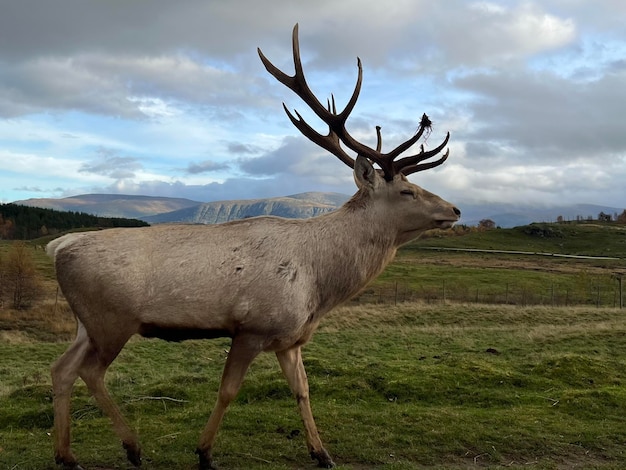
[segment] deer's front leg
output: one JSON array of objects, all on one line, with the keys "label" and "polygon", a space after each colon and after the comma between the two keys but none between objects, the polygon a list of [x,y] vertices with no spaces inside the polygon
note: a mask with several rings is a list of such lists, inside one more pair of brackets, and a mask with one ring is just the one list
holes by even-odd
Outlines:
[{"label": "deer's front leg", "polygon": [[275,353],[279,362],[282,370],[297,401],[299,409],[305,430],[308,449],[312,458],[317,460],[320,467],[327,468],[333,468],[335,465],[330,456],[323,446],[316,427],[310,406],[308,381],[305,369],[302,360],[301,349],[299,346]]},{"label": "deer's front leg", "polygon": [[233,339],[224,369],[218,394],[218,399],[205,428],[201,435],[196,453],[199,455],[199,470],[205,470],[214,469],[212,454],[212,450],[218,430],[228,406],[237,394],[240,388],[247,370],[250,364],[260,351],[257,346],[252,346],[254,342],[247,342],[245,338],[237,337]]}]

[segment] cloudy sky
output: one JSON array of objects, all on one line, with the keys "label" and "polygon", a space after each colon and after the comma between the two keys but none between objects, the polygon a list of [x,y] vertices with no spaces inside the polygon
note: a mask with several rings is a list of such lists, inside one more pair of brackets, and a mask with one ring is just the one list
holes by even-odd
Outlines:
[{"label": "cloudy sky", "polygon": [[462,207],[464,202],[590,203],[626,208],[626,3],[622,0],[463,1],[403,0],[175,0],[98,1],[94,0],[0,0],[0,203],[36,197],[61,197],[94,192],[169,196],[204,201],[280,196],[307,191],[332,191],[350,194],[355,190],[350,169],[300,135],[286,117],[281,103],[299,111],[317,130],[326,131],[299,98],[267,74],[257,55],[257,46],[279,67],[292,74],[291,31],[297,21],[305,73],[313,90],[324,101],[332,92],[341,108],[349,98],[357,77],[356,57],[361,57],[364,72],[361,96],[346,126],[354,137],[375,147],[375,125],[382,126],[384,151],[414,134],[424,111],[434,124],[424,147],[435,148],[450,130],[450,159],[441,167],[412,175],[411,180]]}]

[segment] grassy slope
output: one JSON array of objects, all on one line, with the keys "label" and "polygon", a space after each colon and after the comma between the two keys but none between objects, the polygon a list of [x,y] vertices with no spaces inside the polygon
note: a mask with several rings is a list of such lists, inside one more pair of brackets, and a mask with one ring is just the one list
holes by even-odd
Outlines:
[{"label": "grassy slope", "polygon": [[[505,298],[514,303],[583,304],[617,306],[617,283],[612,273],[617,271],[626,272],[626,227],[615,225],[579,225],[535,224],[531,226],[471,233],[463,236],[420,239],[402,248],[396,260],[372,286],[372,288],[410,290],[423,299],[431,297],[441,299],[445,288],[447,299],[495,301],[505,303]],[[595,256],[608,256],[621,258],[616,260],[581,259],[489,253],[445,251],[445,248],[463,248],[485,250],[501,250]],[[428,248],[440,248],[444,251],[434,251]]]},{"label": "grassy slope", "polygon": [[[619,310],[455,306],[433,307],[406,303],[396,307],[359,306],[343,307],[331,315],[305,351],[314,409],[325,443],[338,463],[345,469],[382,468],[395,469],[488,467],[493,468],[577,468],[619,469],[626,460],[626,386],[626,317]],[[195,468],[194,447],[213,403],[228,344],[226,340],[198,341],[175,344],[154,340],[137,340],[128,345],[107,375],[111,391],[141,437],[148,469]],[[216,456],[221,468],[313,468],[308,458],[295,405],[273,356],[263,355],[254,363],[242,390],[226,418],[218,440]],[[65,344],[27,343],[0,346],[2,384],[0,390],[0,468],[52,469],[50,428],[52,423],[48,364],[65,348]],[[80,382],[76,389],[73,409],[75,450],[88,468],[126,468],[124,454],[108,425]]]},{"label": "grassy slope", "polygon": [[458,237],[445,237],[420,239],[410,245],[408,249],[426,246],[486,249],[494,249],[528,251],[596,256],[615,256],[624,258],[626,254],[626,226],[614,224],[546,224],[542,223],[508,229],[499,229],[472,233]]}]

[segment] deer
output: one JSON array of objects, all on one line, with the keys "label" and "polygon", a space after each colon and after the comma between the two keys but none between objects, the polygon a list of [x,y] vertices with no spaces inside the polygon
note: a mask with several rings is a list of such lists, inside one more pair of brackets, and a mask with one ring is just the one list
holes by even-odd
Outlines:
[{"label": "deer", "polygon": [[299,96],[329,128],[328,134],[317,133],[295,110],[295,115],[282,103],[289,119],[305,137],[329,152],[352,169],[357,191],[340,209],[305,220],[263,216],[210,225],[165,224],[138,228],[116,228],[63,235],[47,244],[46,251],[54,259],[57,281],[77,321],[76,339],[51,366],[54,419],[54,452],[56,463],[69,470],[83,469],[72,452],[70,440],[70,403],[73,385],[80,376],[98,405],[109,418],[131,464],[141,466],[141,451],[138,439],[109,394],[104,380],[107,369],[133,335],[172,341],[205,338],[229,337],[231,341],[215,403],[197,444],[199,470],[215,469],[213,450],[219,428],[228,406],[237,395],[251,362],[262,352],[274,353],[298,406],[305,433],[308,452],[321,468],[332,468],[335,464],[322,442],[311,411],[308,382],[301,349],[311,338],[321,320],[330,310],[355,296],[392,261],[398,248],[430,229],[447,229],[460,219],[460,211],[454,205],[410,182],[407,175],[441,165],[448,157],[449,151],[439,155],[449,142],[449,131],[441,144],[429,151],[421,144],[415,154],[403,156],[432,124],[425,113],[415,134],[389,152],[383,153],[380,126],[376,127],[377,143],[375,149],[352,138],[345,125],[361,91],[362,65],[357,57],[358,77],[352,95],[342,112],[337,112],[334,96],[324,105],[316,98],[304,78],[297,24],[293,28],[292,43],[295,74],[291,77],[277,68],[258,50],[259,56],[268,73]]}]

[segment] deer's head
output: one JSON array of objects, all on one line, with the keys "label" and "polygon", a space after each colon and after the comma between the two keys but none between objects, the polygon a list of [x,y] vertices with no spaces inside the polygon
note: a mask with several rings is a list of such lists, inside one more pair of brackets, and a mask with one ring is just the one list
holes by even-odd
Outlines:
[{"label": "deer's head", "polygon": [[[262,62],[269,73],[299,96],[329,128],[328,134],[322,135],[305,122],[301,115],[295,110],[295,116],[282,104],[290,120],[303,135],[321,147],[329,151],[354,170],[354,176],[361,196],[365,195],[383,210],[388,209],[389,216],[404,219],[398,221],[400,232],[405,232],[408,241],[424,230],[432,228],[449,228],[460,218],[460,211],[448,202],[408,181],[407,175],[435,167],[445,162],[449,154],[448,150],[436,160],[431,160],[445,148],[450,136],[448,132],[442,143],[434,149],[426,151],[422,143],[417,153],[397,159],[419,141],[425,131],[431,129],[432,123],[426,114],[422,115],[417,132],[411,137],[389,152],[382,152],[382,138],[380,126],[376,126],[377,144],[375,149],[357,141],[346,130],[345,124],[357,101],[362,83],[362,62],[357,58],[358,74],[357,83],[350,99],[342,112],[337,112],[333,95],[325,106],[316,98],[306,82],[300,57],[298,34],[298,23],[293,28],[292,41],[295,75],[289,76],[276,67],[257,49]],[[343,149],[342,144],[358,155],[354,159]],[[380,169],[373,168],[375,163]]]}]

